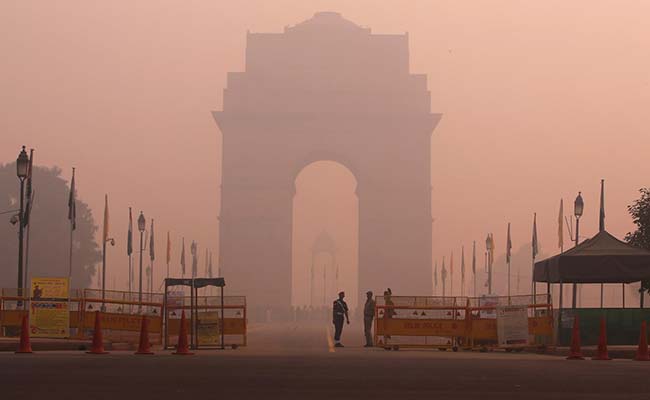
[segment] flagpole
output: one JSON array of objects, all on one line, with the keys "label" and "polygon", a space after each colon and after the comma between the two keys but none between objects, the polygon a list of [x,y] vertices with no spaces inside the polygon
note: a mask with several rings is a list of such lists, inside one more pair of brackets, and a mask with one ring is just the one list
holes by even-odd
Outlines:
[{"label": "flagpole", "polygon": [[108,223],[107,218],[108,208],[108,204],[107,193],[105,196],[105,206],[103,226],[102,247],[102,286],[101,284],[102,300],[101,311],[104,312],[106,308],[105,307],[105,296],[106,274],[106,245],[108,238],[107,239]]},{"label": "flagpole", "polygon": [[450,296],[454,297],[453,296],[454,291],[453,290],[453,250],[451,254],[450,265],[450,274],[449,272],[450,278]]},{"label": "flagpole", "polygon": [[443,299],[446,295],[446,280],[447,274],[445,266],[445,258],[443,255],[442,268],[441,274],[442,282],[442,293]]},{"label": "flagpole", "polygon": [[460,297],[464,297],[465,276],[465,265],[464,250],[464,246],[462,246],[461,263],[461,284]]},{"label": "flagpole", "polygon": [[490,288],[489,290],[491,283],[489,273],[489,259],[488,261],[489,256],[487,250],[484,255],[485,255],[484,260],[484,264],[485,272],[488,273],[488,278],[487,282],[488,290],[488,295],[490,292]]},{"label": "flagpole", "polygon": [[510,227],[510,223],[508,223],[507,247],[507,252],[506,256],[507,260],[507,273],[508,275],[507,280],[507,284],[508,300],[510,304],[511,290],[511,242]]},{"label": "flagpole", "polygon": [[72,177],[70,198],[69,205],[70,232],[69,255],[69,266],[68,277],[71,285],[72,278],[73,244],[73,235],[76,216],[76,205],[73,203],[76,201],[74,192],[75,190],[74,184],[75,174],[75,169],[73,166],[72,171]]},{"label": "flagpole", "polygon": [[476,241],[473,241],[473,259],[472,263],[473,273],[473,279],[474,293],[474,297],[477,297],[477,292],[476,273]]}]

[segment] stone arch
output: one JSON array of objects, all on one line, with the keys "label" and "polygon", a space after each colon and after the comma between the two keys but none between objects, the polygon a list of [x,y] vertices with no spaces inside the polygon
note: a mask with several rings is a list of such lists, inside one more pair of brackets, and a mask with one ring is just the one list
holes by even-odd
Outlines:
[{"label": "stone arch", "polygon": [[313,18],[278,33],[247,33],[246,71],[229,73],[222,110],[212,113],[223,135],[222,198],[220,220],[220,263],[233,293],[246,294],[252,307],[287,309],[291,300],[292,201],[295,191],[295,178],[304,167],[315,161],[326,159],[341,163],[356,177],[359,203],[359,283],[361,292],[370,289],[378,292],[389,286],[398,294],[430,294],[431,270],[431,220],[430,137],[441,116],[430,112],[430,97],[425,76],[409,73],[408,35],[376,35],[334,13],[316,13]]}]

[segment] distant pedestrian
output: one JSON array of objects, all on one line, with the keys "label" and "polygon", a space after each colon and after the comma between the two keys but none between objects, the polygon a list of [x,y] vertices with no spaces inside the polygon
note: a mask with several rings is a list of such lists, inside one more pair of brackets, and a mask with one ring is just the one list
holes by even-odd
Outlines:
[{"label": "distant pedestrian", "polygon": [[335,327],[335,347],[344,347],[340,341],[343,328],[344,320],[345,319],[348,325],[349,323],[348,306],[344,300],[345,294],[342,290],[339,295],[338,299],[333,302],[333,323]]},{"label": "distant pedestrian", "polygon": [[367,299],[364,308],[364,330],[366,341],[365,347],[373,347],[372,326],[373,321],[375,313],[375,307],[376,303],[373,297],[373,292],[368,290],[367,295]]}]

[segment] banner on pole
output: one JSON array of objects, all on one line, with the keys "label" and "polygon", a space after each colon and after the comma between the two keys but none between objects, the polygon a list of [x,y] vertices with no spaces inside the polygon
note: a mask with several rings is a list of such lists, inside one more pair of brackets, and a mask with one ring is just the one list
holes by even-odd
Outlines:
[{"label": "banner on pole", "polygon": [[70,314],[69,311],[69,278],[35,277],[31,279],[31,292],[30,313],[29,317],[30,323],[30,332],[32,337],[64,338],[69,337]]}]

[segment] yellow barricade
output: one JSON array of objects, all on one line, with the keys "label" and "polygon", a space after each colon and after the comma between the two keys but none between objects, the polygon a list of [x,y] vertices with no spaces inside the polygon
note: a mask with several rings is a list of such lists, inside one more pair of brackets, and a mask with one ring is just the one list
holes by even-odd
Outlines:
[{"label": "yellow barricade", "polygon": [[[519,347],[547,345],[552,343],[553,331],[552,305],[546,295],[540,295],[536,297],[527,296],[485,296],[480,298],[419,296],[378,296],[375,311],[375,330],[374,337],[376,345],[387,349],[397,349],[401,347],[434,348],[444,349],[451,348],[455,351],[458,347],[469,348],[498,348],[499,332],[497,314],[497,308],[505,306],[517,306],[522,317],[527,316],[529,340],[524,340],[527,345],[520,344]],[[524,332],[518,336],[526,336],[525,327],[520,324],[517,332]]]},{"label": "yellow barricade", "polygon": [[554,329],[553,328],[552,305],[546,295],[538,295],[534,297],[530,295],[520,295],[516,296],[486,296],[468,299],[467,315],[468,319],[467,324],[468,328],[467,343],[469,348],[498,348],[498,335],[496,311],[500,306],[525,306],[528,310],[528,330],[529,338],[526,347],[548,345],[552,343]]},{"label": "yellow barricade", "polygon": [[[196,338],[198,347],[212,347],[221,345],[221,328],[223,324],[224,346],[237,347],[247,345],[247,329],[246,298],[242,296],[224,296],[223,315],[221,317],[221,296],[197,296],[193,308],[191,304],[191,297],[179,294],[168,296],[168,303],[166,308],[167,318],[166,343],[169,348],[176,343],[180,329],[180,319],[182,311],[186,313],[187,332],[193,337],[196,329]],[[196,320],[194,328],[190,323],[192,309],[196,312],[195,316]]]},{"label": "yellow barricade", "polygon": [[387,349],[412,348],[433,348],[457,350],[458,346],[467,335],[468,326],[465,319],[467,299],[463,297],[407,296],[378,296],[375,311],[375,328],[374,341],[377,346]]}]

